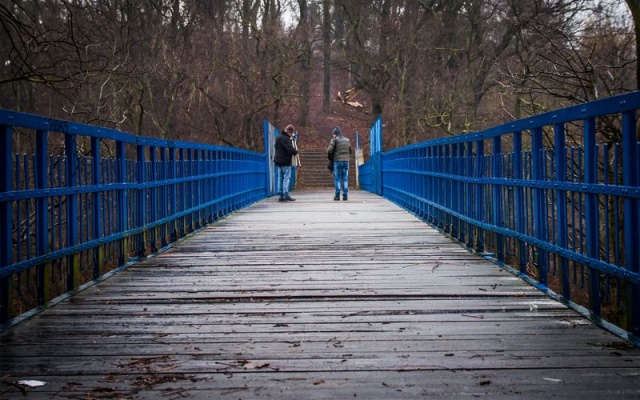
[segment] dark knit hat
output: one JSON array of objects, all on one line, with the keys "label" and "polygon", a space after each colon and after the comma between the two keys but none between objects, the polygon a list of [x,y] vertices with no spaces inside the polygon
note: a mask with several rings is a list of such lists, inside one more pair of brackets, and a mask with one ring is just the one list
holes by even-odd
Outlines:
[{"label": "dark knit hat", "polygon": [[340,135],[341,133],[339,126],[336,126],[333,131],[333,135]]}]

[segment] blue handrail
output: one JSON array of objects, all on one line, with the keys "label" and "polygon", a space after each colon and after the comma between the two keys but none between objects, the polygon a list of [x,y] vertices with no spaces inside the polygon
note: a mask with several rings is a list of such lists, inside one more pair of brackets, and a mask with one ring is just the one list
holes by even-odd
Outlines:
[{"label": "blue handrail", "polygon": [[595,321],[613,329],[622,328],[621,334],[634,341],[640,336],[640,161],[640,143],[637,138],[638,111],[640,107],[640,92],[632,92],[519,120],[482,131],[419,143],[385,152],[376,153],[360,167],[361,187],[385,197],[449,234],[469,248],[491,258],[500,264],[516,267],[519,275],[586,314]]},{"label": "blue handrail", "polygon": [[134,260],[155,252],[229,213],[270,195],[268,167],[270,163],[265,154],[227,147],[142,137],[111,129],[4,110],[0,110],[0,157],[2,165],[0,184],[0,324],[43,307],[50,301],[78,289],[82,285]]}]

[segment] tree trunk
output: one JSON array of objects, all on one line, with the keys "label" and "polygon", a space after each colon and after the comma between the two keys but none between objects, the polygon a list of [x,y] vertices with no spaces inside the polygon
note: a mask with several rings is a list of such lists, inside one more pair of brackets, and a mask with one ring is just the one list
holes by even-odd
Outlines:
[{"label": "tree trunk", "polygon": [[330,0],[323,0],[323,112],[328,113],[330,112],[330,104],[331,98],[330,89],[331,51],[331,36],[330,5]]},{"label": "tree trunk", "polygon": [[308,7],[307,0],[298,0],[300,9],[300,15],[299,28],[302,36],[301,51],[302,50],[300,68],[301,73],[300,90],[300,112],[298,124],[301,126],[308,126],[309,109],[309,105],[311,73],[311,49],[308,24]]},{"label": "tree trunk", "polygon": [[640,90],[640,0],[626,0],[632,15],[634,25],[635,39],[636,61],[636,88]]}]

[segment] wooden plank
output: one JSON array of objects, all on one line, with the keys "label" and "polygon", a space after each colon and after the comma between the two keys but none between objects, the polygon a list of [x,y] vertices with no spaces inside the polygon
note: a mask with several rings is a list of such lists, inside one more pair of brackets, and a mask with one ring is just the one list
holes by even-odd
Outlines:
[{"label": "wooden plank", "polygon": [[46,382],[44,386],[30,389],[27,398],[264,398],[295,399],[459,397],[562,399],[640,399],[640,350],[604,330],[491,263],[476,256],[386,200],[364,192],[352,191],[349,202],[333,202],[331,192],[296,192],[296,203],[280,203],[270,198],[224,218],[158,256],[143,261],[0,334],[0,399],[24,398],[17,381],[32,378]]}]

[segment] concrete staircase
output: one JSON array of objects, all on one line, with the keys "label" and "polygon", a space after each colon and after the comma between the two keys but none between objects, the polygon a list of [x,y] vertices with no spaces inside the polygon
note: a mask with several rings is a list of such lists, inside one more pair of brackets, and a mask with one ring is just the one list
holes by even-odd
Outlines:
[{"label": "concrete staircase", "polygon": [[[300,189],[311,188],[322,188],[333,189],[334,181],[332,172],[327,169],[328,159],[325,151],[300,151],[300,157],[302,168],[296,171],[296,188]],[[355,161],[351,159],[349,167],[349,189],[356,189],[355,168]]]}]

